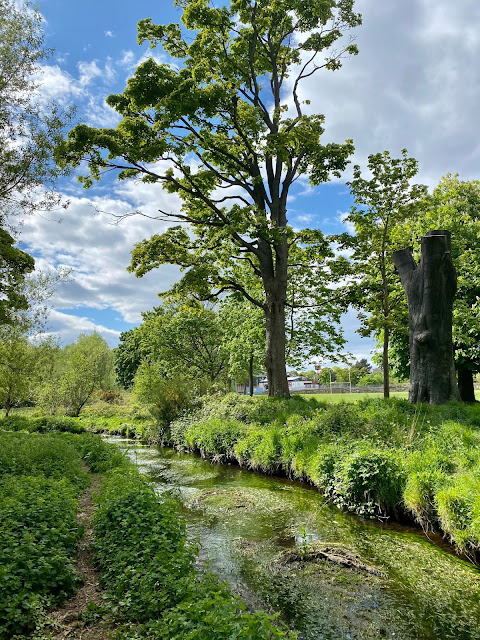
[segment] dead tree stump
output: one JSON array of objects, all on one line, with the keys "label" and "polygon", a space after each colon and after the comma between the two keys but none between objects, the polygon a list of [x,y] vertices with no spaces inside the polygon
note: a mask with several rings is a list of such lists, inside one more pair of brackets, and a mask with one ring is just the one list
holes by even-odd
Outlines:
[{"label": "dead tree stump", "polygon": [[409,249],[394,252],[393,259],[407,296],[409,316],[410,354],[410,384],[409,401],[413,403],[426,402],[433,404],[443,404],[452,399],[460,399],[455,373],[452,337],[452,309],[457,283],[456,273],[450,254],[451,241],[450,232],[443,230],[429,231],[421,240],[421,260],[417,266]]}]

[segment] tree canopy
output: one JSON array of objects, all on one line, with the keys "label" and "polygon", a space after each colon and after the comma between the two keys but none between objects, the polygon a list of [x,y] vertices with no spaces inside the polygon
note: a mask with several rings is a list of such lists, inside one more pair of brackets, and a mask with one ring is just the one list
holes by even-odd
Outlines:
[{"label": "tree canopy", "polygon": [[[362,177],[360,166],[354,166],[354,178],[349,184],[356,203],[345,220],[354,226],[354,236],[346,233],[336,237],[341,247],[352,250],[352,279],[348,286],[348,296],[353,306],[360,310],[359,316],[362,321],[361,335],[367,336],[373,333],[381,335],[383,351],[382,365],[384,376],[384,396],[389,397],[389,359],[388,354],[391,329],[395,322],[399,301],[404,300],[404,294],[399,286],[392,259],[392,251],[403,246],[405,239],[402,229],[405,223],[414,218],[421,202],[426,195],[428,189],[423,185],[410,185],[411,181],[418,171],[418,161],[407,156],[407,149],[402,149],[402,158],[392,158],[388,151],[370,155],[368,159],[368,168],[371,174],[369,179]],[[405,314],[401,319],[400,324],[405,324]]]},{"label": "tree canopy", "polygon": [[228,369],[228,357],[224,342],[224,330],[218,313],[196,301],[191,299],[178,302],[167,302],[163,305],[143,314],[144,321],[140,326],[121,334],[120,343],[115,352],[115,367],[117,378],[122,385],[128,388],[132,385],[137,371],[143,361],[155,362],[157,371],[161,371],[163,378],[170,379],[181,376],[200,382],[207,379],[211,384],[226,376]]},{"label": "tree canopy", "polygon": [[42,105],[37,92],[38,86],[34,78],[40,70],[40,64],[51,52],[44,47],[43,19],[37,8],[27,2],[21,8],[12,0],[0,0],[0,226],[5,226],[5,220],[19,213],[23,214],[40,209],[51,208],[61,200],[53,188],[60,171],[53,161],[53,149],[60,142],[64,126],[69,120],[69,116],[53,103]]},{"label": "tree canopy", "polygon": [[13,319],[12,315],[14,311],[27,309],[28,305],[28,299],[25,290],[21,288],[27,274],[34,270],[34,259],[30,255],[14,246],[15,241],[9,233],[0,227],[0,326],[7,323],[11,323]]},{"label": "tree canopy", "polygon": [[[320,231],[295,231],[287,221],[288,197],[292,185],[303,174],[315,185],[340,175],[353,151],[352,142],[321,144],[325,117],[319,113],[309,114],[309,106],[301,97],[302,81],[321,70],[334,71],[341,67],[343,57],[357,54],[357,48],[350,38],[343,44],[344,33],[361,23],[360,16],[353,11],[353,0],[255,0],[232,0],[229,6],[214,7],[206,0],[183,0],[176,3],[182,9],[182,24],[156,25],[150,18],[139,23],[138,42],[148,41],[153,48],[160,46],[171,58],[171,63],[158,63],[153,57],[140,64],[122,95],[111,95],[106,101],[123,116],[117,128],[96,129],[82,124],[72,130],[56,156],[61,166],[88,164],[91,173],[81,179],[87,187],[109,170],[117,170],[119,179],[133,178],[149,183],[159,182],[171,193],[178,194],[183,204],[180,211],[159,211],[159,219],[178,222],[175,226],[138,244],[133,251],[131,269],[138,277],[161,264],[180,264],[186,274],[175,288],[204,299],[236,291],[264,312],[266,329],[266,367],[270,395],[288,395],[285,364],[285,313],[288,283],[292,264],[308,273],[315,285],[328,282],[329,270],[325,262],[325,241]],[[309,301],[319,317],[331,301],[331,295],[325,300]],[[252,296],[248,286],[252,279],[261,282],[261,296]],[[249,273],[245,282],[245,264]]]}]

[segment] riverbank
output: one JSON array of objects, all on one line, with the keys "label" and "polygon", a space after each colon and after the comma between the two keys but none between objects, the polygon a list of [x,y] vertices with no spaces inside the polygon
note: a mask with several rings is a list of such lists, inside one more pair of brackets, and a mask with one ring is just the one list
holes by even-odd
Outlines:
[{"label": "riverbank", "polygon": [[330,404],[298,397],[290,401],[232,396],[206,401],[201,407],[171,424],[168,436],[175,448],[199,452],[203,456],[220,461],[234,461],[243,466],[269,473],[283,472],[288,476],[312,484],[337,506],[367,517],[415,521],[426,531],[440,531],[463,553],[475,557],[480,545],[480,406],[454,403],[440,407],[411,405],[400,399],[381,400],[365,399],[353,404]]},{"label": "riverbank", "polygon": [[331,403],[321,398],[295,396],[288,400],[230,395],[207,397],[170,425],[158,425],[154,421],[119,415],[92,415],[80,418],[12,416],[0,422],[6,428],[48,432],[52,430],[76,431],[88,430],[137,438],[150,443],[165,442],[179,449],[198,452],[205,457],[224,462],[234,462],[242,466],[267,473],[280,473],[315,486],[336,506],[366,517],[414,522],[426,532],[439,531],[461,552],[476,561],[480,544],[480,405],[453,403],[439,407],[426,405],[412,406],[404,399],[393,398],[389,400],[366,398],[353,403]]},{"label": "riverbank", "polygon": [[[284,639],[293,640],[297,636],[275,622],[275,617],[259,611],[250,614],[242,602],[231,595],[228,585],[196,567],[197,547],[187,539],[185,524],[178,516],[175,501],[166,494],[159,498],[151,485],[116,447],[91,434],[50,433],[46,434],[0,431],[0,522],[1,576],[0,607],[0,638],[11,640],[50,640],[60,637],[106,640],[115,634],[116,640],[165,639],[176,640]],[[93,519],[94,565],[82,563],[82,550],[76,548],[92,519],[87,517],[83,524],[77,519],[78,499],[84,507],[89,505],[90,472],[101,486],[96,498],[97,507]],[[81,582],[94,581],[79,593]]]},{"label": "riverbank", "polygon": [[200,558],[252,608],[274,608],[298,631],[302,640],[380,640],[480,640],[480,572],[469,563],[431,542],[417,529],[361,518],[336,508],[311,486],[283,477],[250,471],[235,464],[220,464],[191,453],[181,452],[168,447],[148,446],[134,440],[116,437],[112,440],[129,455],[160,493],[171,492],[176,498],[191,539],[200,541]]}]

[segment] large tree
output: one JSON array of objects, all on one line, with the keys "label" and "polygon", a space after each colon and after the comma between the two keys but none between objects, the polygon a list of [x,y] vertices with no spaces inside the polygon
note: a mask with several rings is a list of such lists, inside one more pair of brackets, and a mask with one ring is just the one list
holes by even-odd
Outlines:
[{"label": "large tree", "polygon": [[25,276],[34,269],[34,260],[30,255],[14,246],[14,240],[10,234],[0,226],[0,326],[7,323],[12,323],[14,319],[14,311],[23,310],[28,307],[28,298],[24,286],[25,280]]},{"label": "large tree", "polygon": [[[180,212],[160,211],[160,218],[189,224],[188,229],[180,224],[135,246],[131,268],[138,277],[161,264],[174,263],[187,270],[179,287],[202,298],[238,292],[264,312],[266,328],[266,368],[270,395],[289,396],[285,364],[285,314],[291,247],[306,249],[294,262],[311,271],[325,244],[320,232],[294,232],[287,219],[289,193],[294,182],[303,174],[315,185],[341,174],[353,149],[352,142],[320,144],[325,122],[322,114],[306,115],[311,110],[301,96],[302,81],[322,70],[333,71],[340,68],[344,56],[358,53],[350,38],[342,45],[343,33],[362,22],[353,9],[354,0],[232,0],[229,6],[213,7],[208,0],[176,0],[182,10],[182,24],[157,25],[150,19],[139,22],[139,41],[162,47],[173,58],[170,64],[159,64],[153,57],[140,64],[123,93],[106,99],[123,117],[116,129],[100,129],[77,125],[56,155],[61,166],[88,163],[91,175],[83,179],[86,186],[115,168],[119,177],[160,183],[170,192],[180,195],[183,205]],[[235,266],[242,261],[249,266],[250,276],[262,282],[262,296],[253,298]]]},{"label": "large tree", "polygon": [[355,203],[345,221],[353,225],[355,234],[345,233],[338,237],[341,247],[352,250],[353,273],[354,277],[347,287],[352,305],[360,310],[359,316],[362,321],[360,332],[364,337],[374,333],[382,336],[382,364],[384,380],[384,397],[389,397],[389,350],[390,332],[394,324],[399,299],[403,299],[403,293],[398,287],[392,259],[393,250],[404,246],[401,230],[406,221],[413,217],[426,192],[425,185],[410,185],[418,170],[417,160],[408,157],[407,150],[403,149],[401,158],[392,158],[388,151],[370,155],[368,159],[368,167],[371,177],[363,178],[360,166],[354,166],[354,177],[349,183]]}]

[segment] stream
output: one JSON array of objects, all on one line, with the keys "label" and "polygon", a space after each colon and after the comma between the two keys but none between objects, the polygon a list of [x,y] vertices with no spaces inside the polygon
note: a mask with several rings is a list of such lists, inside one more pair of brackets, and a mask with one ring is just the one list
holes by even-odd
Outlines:
[{"label": "stream", "polygon": [[480,640],[480,571],[466,561],[454,555],[446,545],[433,544],[420,532],[411,528],[365,520],[329,505],[318,491],[300,483],[252,472],[233,465],[213,464],[192,454],[180,453],[172,449],[142,445],[132,439],[108,438],[124,449],[161,492],[171,491],[178,501],[180,514],[186,520],[189,533],[200,545],[200,561],[231,585],[233,591],[244,599],[249,607],[281,612],[281,619],[298,631],[302,640],[370,640],[384,638],[399,640]]}]

